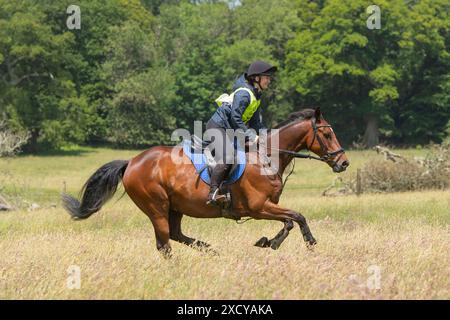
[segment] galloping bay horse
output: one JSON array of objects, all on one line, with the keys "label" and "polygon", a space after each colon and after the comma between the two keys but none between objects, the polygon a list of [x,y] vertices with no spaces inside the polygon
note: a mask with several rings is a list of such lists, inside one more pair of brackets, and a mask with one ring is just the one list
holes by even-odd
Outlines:
[{"label": "galloping bay horse", "polygon": [[[181,222],[183,215],[199,218],[222,218],[221,209],[206,205],[209,186],[201,181],[192,163],[186,162],[182,164],[174,163],[171,157],[174,148],[179,148],[179,157],[185,157],[180,146],[155,146],[143,152],[130,160],[115,160],[100,167],[86,182],[81,192],[81,202],[66,194],[62,195],[63,205],[74,219],[84,219],[96,212],[114,195],[121,180],[128,195],[141,210],[151,219],[155,232],[157,249],[165,256],[170,256],[171,247],[169,243],[170,239],[199,249],[208,248],[210,244],[185,236],[181,230]],[[336,172],[342,172],[349,166],[349,162],[330,125],[323,119],[319,108],[314,110],[307,109],[291,114],[290,118],[276,127],[278,131],[280,152],[278,173],[271,175],[261,175],[261,161],[252,164],[248,164],[241,178],[230,187],[233,201],[233,213],[241,217],[250,217],[256,219],[278,220],[284,223],[284,227],[271,241],[264,237],[256,242],[256,246],[277,249],[288,235],[293,226],[293,221],[299,224],[306,246],[314,246],[316,242],[303,215],[292,210],[278,206],[283,187],[282,175],[286,167],[301,149],[307,149],[321,158],[313,157],[325,162]],[[269,132],[267,141],[270,146],[271,135]],[[247,156],[251,156],[251,151]]]}]

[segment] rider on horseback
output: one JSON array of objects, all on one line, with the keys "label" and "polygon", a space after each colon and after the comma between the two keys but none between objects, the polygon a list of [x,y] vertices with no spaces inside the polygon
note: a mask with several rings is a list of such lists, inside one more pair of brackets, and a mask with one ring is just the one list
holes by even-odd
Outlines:
[{"label": "rider on horseback", "polygon": [[226,129],[241,129],[247,137],[251,144],[257,143],[258,139],[256,132],[262,128],[261,116],[259,108],[262,91],[267,89],[270,83],[271,78],[278,68],[262,61],[255,61],[249,67],[247,71],[237,79],[233,87],[232,102],[223,102],[210,119],[207,124],[206,129],[215,129],[220,133],[223,143],[221,148],[215,148],[215,158],[217,163],[211,173],[211,179],[210,192],[208,196],[208,204],[217,205],[225,197],[222,195],[218,195],[218,188],[230,170],[233,159],[226,153],[226,145],[229,144],[233,145],[233,137],[226,136]]}]

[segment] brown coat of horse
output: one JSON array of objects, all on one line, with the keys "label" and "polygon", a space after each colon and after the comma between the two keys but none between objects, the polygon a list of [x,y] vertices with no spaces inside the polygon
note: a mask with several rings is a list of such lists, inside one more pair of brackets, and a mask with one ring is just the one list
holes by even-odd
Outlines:
[{"label": "brown coat of horse", "polygon": [[[118,160],[106,164],[97,170],[88,180],[83,188],[81,202],[63,193],[63,204],[74,219],[84,219],[96,212],[114,195],[121,178],[126,192],[138,207],[151,219],[155,232],[157,249],[165,255],[170,256],[170,239],[198,248],[208,248],[209,244],[186,236],[181,232],[181,222],[183,215],[199,218],[222,218],[221,209],[205,205],[210,187],[200,179],[194,167],[188,160],[181,164],[173,162],[172,153],[178,153],[178,157],[186,157],[180,147],[156,146],[145,151],[128,161]],[[294,155],[281,152],[278,173],[271,175],[260,175],[262,165],[259,159],[253,164],[248,164],[242,177],[231,186],[233,212],[241,217],[250,217],[257,219],[277,220],[284,222],[284,228],[272,239],[262,238],[254,245],[277,249],[288,235],[293,226],[293,221],[299,224],[304,239],[308,246],[317,244],[302,214],[278,205],[282,190],[282,174]],[[331,128],[321,115],[320,110],[306,109],[296,113],[295,117],[279,128],[279,148],[295,152],[306,148],[319,156],[336,172],[344,171],[349,164],[346,156]],[[249,152],[248,157],[257,156],[256,152]],[[270,134],[267,143],[270,145]]]}]

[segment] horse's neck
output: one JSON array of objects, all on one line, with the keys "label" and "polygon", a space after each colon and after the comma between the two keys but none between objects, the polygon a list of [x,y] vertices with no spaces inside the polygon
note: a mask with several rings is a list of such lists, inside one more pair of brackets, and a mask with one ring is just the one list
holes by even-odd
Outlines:
[{"label": "horse's neck", "polygon": [[[307,121],[303,120],[298,122],[293,123],[279,129],[278,130],[278,135],[272,134],[268,135],[268,144],[273,148],[277,148],[290,151],[297,152],[304,148],[306,144],[305,140],[308,129]],[[279,165],[278,174],[282,176],[284,171],[289,163],[292,161],[293,156],[285,153],[279,152]],[[278,138],[278,147],[272,144],[272,140]]]}]

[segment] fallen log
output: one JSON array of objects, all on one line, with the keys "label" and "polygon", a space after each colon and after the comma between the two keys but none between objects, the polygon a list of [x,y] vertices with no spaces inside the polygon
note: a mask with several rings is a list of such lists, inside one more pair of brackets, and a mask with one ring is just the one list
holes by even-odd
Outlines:
[{"label": "fallen log", "polygon": [[5,198],[0,195],[0,211],[10,211],[14,210],[14,206],[13,208],[6,200]]},{"label": "fallen log", "polygon": [[0,211],[12,211],[13,209],[12,207],[2,204],[0,204]]}]

